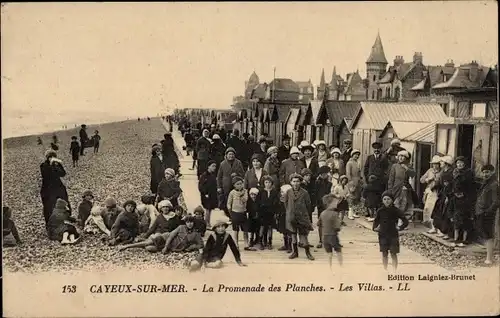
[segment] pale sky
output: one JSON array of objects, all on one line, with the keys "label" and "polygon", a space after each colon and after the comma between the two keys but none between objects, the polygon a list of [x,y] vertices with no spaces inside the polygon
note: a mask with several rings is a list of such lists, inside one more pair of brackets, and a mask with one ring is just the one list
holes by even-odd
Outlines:
[{"label": "pale sky", "polygon": [[105,112],[119,112],[132,115],[158,111],[160,98],[173,107],[229,107],[233,96],[243,94],[244,83],[255,69],[262,82],[272,80],[274,65],[278,76],[303,81],[310,79],[318,85],[322,67],[329,82],[334,65],[342,76],[358,69],[365,78],[365,63],[379,29],[387,59],[391,65],[395,55],[401,55],[409,62],[416,50],[423,53],[424,64],[441,65],[451,58],[458,64],[475,60],[487,66],[495,65],[498,59],[497,2],[456,2],[436,2],[254,3],[71,3],[8,4],[3,6],[1,20],[2,48],[2,110],[37,110],[70,112],[82,108]]}]

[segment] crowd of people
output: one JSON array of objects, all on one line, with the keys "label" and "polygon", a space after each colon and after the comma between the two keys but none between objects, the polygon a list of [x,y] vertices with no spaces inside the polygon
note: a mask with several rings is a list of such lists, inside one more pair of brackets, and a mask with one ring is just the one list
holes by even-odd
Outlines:
[{"label": "crowd of people", "polygon": [[[335,145],[329,146],[322,140],[317,140],[312,144],[302,140],[297,147],[291,146],[289,136],[284,136],[280,147],[276,147],[266,135],[261,136],[256,143],[254,137],[248,134],[241,134],[235,129],[229,133],[213,124],[192,128],[189,121],[180,119],[178,127],[185,139],[187,155],[193,153],[193,167],[197,166],[201,201],[206,212],[206,222],[210,221],[210,211],[217,208],[223,210],[233,223],[235,238],[243,231],[245,250],[272,248],[272,228],[277,229],[283,235],[283,246],[278,249],[290,252],[290,258],[298,257],[298,247],[304,247],[306,256],[313,259],[307,237],[312,228],[312,216],[315,210],[320,221],[323,211],[330,207],[323,199],[329,195],[333,195],[340,224],[345,227],[344,217],[351,220],[364,216],[368,222],[373,222],[373,229],[379,230],[380,251],[384,254],[384,265],[390,251],[397,264],[395,256],[399,251],[398,229],[403,230],[414,218],[415,211],[423,210],[423,222],[430,227],[429,232],[451,242],[453,246],[462,247],[478,237],[484,239],[487,250],[486,264],[492,262],[495,215],[498,205],[498,184],[494,176],[495,170],[491,164],[482,165],[481,175],[474,176],[472,170],[466,166],[467,159],[460,156],[454,159],[450,155],[436,154],[430,163],[431,167],[419,180],[415,180],[416,173],[411,164],[411,156],[398,139],[393,139],[387,149],[383,149],[382,143],[377,141],[372,144],[373,153],[368,156],[364,163],[359,161],[360,151],[352,148],[352,140],[345,140],[341,148]],[[418,196],[411,182],[422,182],[426,189],[423,199]],[[319,248],[324,245],[323,230],[319,225]]]},{"label": "crowd of people", "polygon": [[[75,218],[69,203],[66,188],[61,180],[66,172],[54,149],[46,151],[46,160],[41,164],[42,184],[41,196],[48,237],[64,244],[76,244],[84,234],[100,234],[105,242],[111,246],[119,245],[119,249],[143,248],[150,252],[184,252],[199,251],[199,255],[189,266],[194,271],[204,266],[220,268],[228,246],[239,266],[247,266],[242,262],[238,234],[243,233],[244,251],[273,250],[273,233],[276,229],[282,236],[283,244],[277,250],[287,252],[291,260],[299,256],[299,248],[303,248],[308,259],[314,261],[308,236],[313,230],[313,213],[317,213],[319,240],[318,248],[324,248],[332,265],[333,251],[337,254],[338,263],[342,264],[342,246],[339,236],[342,227],[346,226],[345,217],[350,220],[361,217],[360,210],[378,233],[379,245],[384,267],[387,268],[390,253],[393,266],[397,268],[397,255],[399,251],[399,234],[412,220],[413,207],[422,204],[425,218],[431,225],[429,232],[453,241],[458,247],[468,243],[473,229],[486,241],[487,251],[486,263],[490,265],[492,261],[495,214],[498,207],[498,186],[493,165],[484,165],[481,170],[482,184],[476,189],[473,174],[466,166],[466,158],[437,155],[432,158],[431,167],[419,180],[427,186],[422,203],[413,189],[410,180],[415,177],[410,155],[397,139],[392,140],[390,148],[383,150],[380,141],[372,144],[373,152],[363,165],[359,160],[360,151],[352,148],[351,140],[344,141],[342,149],[336,146],[328,147],[324,141],[318,140],[312,144],[302,140],[298,146],[291,146],[289,137],[284,135],[282,146],[275,147],[265,135],[257,141],[250,135],[241,136],[236,128],[228,135],[214,125],[202,129],[201,137],[181,119],[178,126],[186,141],[186,153],[192,154],[197,167],[198,185],[202,205],[192,211],[188,211],[180,182],[180,163],[170,130],[161,142],[152,145],[150,192],[142,196],[140,204],[130,199],[120,205],[114,197],[108,197],[103,204],[95,201],[91,190],[84,192]],[[4,241],[13,246],[21,241],[9,208],[4,206]],[[233,236],[226,231],[228,225],[232,227]]]}]

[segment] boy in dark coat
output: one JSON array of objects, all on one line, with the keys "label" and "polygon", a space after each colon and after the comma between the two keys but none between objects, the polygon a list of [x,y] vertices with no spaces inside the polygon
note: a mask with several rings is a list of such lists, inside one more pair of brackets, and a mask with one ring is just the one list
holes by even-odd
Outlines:
[{"label": "boy in dark coat", "polygon": [[[332,187],[332,183],[328,179],[328,175],[330,171],[330,167],[326,166],[320,167],[318,171],[319,175],[317,179],[315,184],[316,196],[316,201],[318,213],[318,220],[321,214],[327,207],[324,203],[324,197],[331,192]],[[319,234],[319,243],[316,248],[322,248],[322,229],[320,226],[318,230]]]},{"label": "boy in dark coat", "polygon": [[[399,231],[402,230],[408,226],[408,221],[403,212],[394,206],[394,199],[393,195],[390,191],[386,191],[382,195],[383,206],[377,211],[373,224],[373,230],[378,232],[378,236],[380,251],[382,254],[384,269],[387,269],[388,263],[388,254],[391,253],[392,264],[393,268],[397,270],[398,262],[397,254],[400,252],[399,241]],[[402,221],[401,227],[398,227],[398,220]]]},{"label": "boy in dark coat", "polygon": [[263,250],[265,248],[261,243],[261,237],[259,236],[260,232],[260,220],[259,215],[260,209],[258,200],[257,198],[260,191],[256,188],[251,188],[249,191],[249,196],[247,201],[247,205],[246,210],[247,208],[249,227],[248,225],[248,230],[250,234],[250,242],[249,246],[251,247],[256,246],[257,249]]},{"label": "boy in dark coat", "polygon": [[322,241],[323,241],[325,250],[329,256],[329,264],[332,269],[332,257],[333,259],[332,251],[336,252],[339,265],[343,265],[342,247],[339,241],[338,233],[340,232],[341,228],[341,223],[337,209],[337,204],[341,201],[332,194],[328,194],[322,197],[322,205],[326,207],[319,217],[318,225],[322,234]]},{"label": "boy in dark coat", "polygon": [[101,137],[98,130],[97,129],[91,139],[94,149],[94,153],[98,153],[101,139]]},{"label": "boy in dark coat", "polygon": [[273,178],[269,176],[263,176],[263,182],[264,188],[260,191],[258,195],[259,209],[259,218],[261,227],[260,230],[261,244],[265,247],[270,250],[272,249],[272,236],[273,228],[275,225],[275,216],[279,214],[280,205],[279,196],[279,191],[274,188],[273,182]]},{"label": "boy in dark coat", "polygon": [[204,237],[207,229],[207,224],[204,218],[204,208],[201,206],[199,206],[194,209],[193,213],[194,217],[194,229],[200,233],[202,237]]},{"label": "boy in dark coat", "polygon": [[72,136],[71,139],[70,149],[70,153],[72,157],[73,167],[76,167],[78,164],[79,159],[80,145],[77,140],[77,138],[76,136]]},{"label": "boy in dark coat", "polygon": [[109,245],[113,246],[121,243],[126,244],[131,243],[139,233],[139,224],[138,215],[136,212],[136,203],[131,200],[125,202],[124,207],[124,211],[119,214],[116,220],[111,229],[111,237]]},{"label": "boy in dark coat", "polygon": [[311,170],[307,168],[303,168],[301,171],[301,175],[303,179],[301,186],[304,189],[308,192],[311,202],[308,213],[309,213],[309,218],[312,223],[312,214],[316,206],[317,201],[315,182],[312,178],[313,178],[313,175]]},{"label": "boy in dark coat", "polygon": [[208,167],[206,171],[199,177],[198,188],[200,193],[202,206],[206,209],[205,217],[206,224],[210,224],[210,220],[211,210],[218,208],[217,180],[217,175],[216,171],[217,167],[217,163],[213,160],[208,162]]},{"label": "boy in dark coat", "polygon": [[368,214],[367,221],[373,222],[377,210],[381,204],[381,196],[384,191],[385,186],[379,179],[376,175],[370,175],[368,179],[368,183],[363,186],[362,197],[364,198],[365,206],[367,210]]}]

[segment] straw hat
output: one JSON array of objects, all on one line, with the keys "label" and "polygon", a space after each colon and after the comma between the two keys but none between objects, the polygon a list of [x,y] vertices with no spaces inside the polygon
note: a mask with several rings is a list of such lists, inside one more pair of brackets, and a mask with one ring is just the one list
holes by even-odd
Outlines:
[{"label": "straw hat", "polygon": [[342,154],[341,150],[338,148],[333,148],[331,152],[331,154],[338,153],[339,155]]},{"label": "straw hat", "polygon": [[352,156],[357,153],[360,154],[361,154],[360,150],[356,149],[353,149],[351,152],[351,156]]},{"label": "straw hat", "polygon": [[433,164],[439,164],[441,161],[441,157],[437,155],[434,155],[431,160],[430,163]]},{"label": "straw hat", "polygon": [[226,227],[231,223],[229,219],[222,210],[218,209],[215,209],[211,211],[211,219],[212,219],[210,223],[212,224],[212,230],[215,230],[215,228],[221,225],[225,225]]},{"label": "straw hat", "polygon": [[449,165],[453,165],[454,162],[452,157],[450,156],[444,156],[441,158],[441,162],[445,163]]},{"label": "straw hat", "polygon": [[218,134],[214,134],[212,137],[213,140],[221,139],[219,135]]},{"label": "straw hat", "polygon": [[313,143],[313,145],[317,147],[317,146],[321,145],[325,145],[326,147],[326,142],[323,140],[315,140]]},{"label": "straw hat", "polygon": [[300,154],[300,152],[299,148],[294,146],[294,148],[293,146],[290,150],[290,155],[295,154]]}]

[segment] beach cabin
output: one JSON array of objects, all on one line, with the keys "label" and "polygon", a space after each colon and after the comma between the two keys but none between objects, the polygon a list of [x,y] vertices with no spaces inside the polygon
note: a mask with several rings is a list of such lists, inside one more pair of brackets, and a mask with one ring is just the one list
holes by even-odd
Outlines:
[{"label": "beach cabin", "polygon": [[344,140],[352,140],[353,135],[351,129],[350,129],[352,121],[352,118],[343,118],[343,119],[340,124],[338,130],[338,137],[337,142],[332,143],[340,148],[342,147]]},{"label": "beach cabin", "polygon": [[436,140],[437,151],[443,153],[448,154],[454,157],[459,156],[464,156],[468,161],[469,166],[472,167],[474,172],[478,175],[482,166],[488,163],[494,165],[498,169],[499,165],[498,154],[498,129],[499,111],[496,88],[477,88],[451,92],[454,111],[453,114],[453,123],[438,123],[437,127]]},{"label": "beach cabin", "polygon": [[312,113],[309,104],[305,105],[301,105],[300,107],[300,111],[295,129],[296,130],[295,139],[291,139],[291,145],[297,146],[304,138],[306,129],[306,123],[309,123],[311,119]]},{"label": "beach cabin", "polygon": [[[341,125],[347,117],[347,119],[353,118],[360,106],[360,101],[342,101],[332,100],[330,101],[325,101],[320,110],[317,121],[322,125],[322,129],[321,129],[317,139],[324,140],[329,145],[335,144],[336,145],[341,145],[340,137],[341,131]],[[344,134],[342,141],[345,139],[350,139],[349,129],[344,129]]]},{"label": "beach cabin", "polygon": [[298,127],[298,122],[302,107],[298,107],[294,108],[291,108],[287,117],[285,124],[284,134],[290,136],[292,145],[296,145],[297,144],[298,136],[297,125]]},{"label": "beach cabin", "polygon": [[323,100],[313,100],[308,103],[309,111],[311,116],[307,116],[309,120],[304,122],[305,130],[304,128],[303,140],[307,140],[310,143],[312,143],[318,138],[316,137],[321,135],[324,128],[323,125],[318,122],[318,116],[323,103]]},{"label": "beach cabin", "polygon": [[411,156],[411,163],[416,172],[416,177],[411,180],[413,186],[420,198],[423,198],[423,194],[425,187],[420,184],[419,179],[430,167],[430,163],[432,156],[436,154],[435,137],[437,123],[453,122],[453,118],[448,117],[435,122],[416,122],[394,121],[389,121],[381,132],[379,140],[383,143],[385,150],[390,146],[390,141],[395,138],[401,140],[401,146],[409,152]]},{"label": "beach cabin", "polygon": [[354,117],[350,127],[353,134],[353,148],[358,149],[361,151],[360,161],[363,165],[367,157],[372,151],[371,144],[377,140],[389,121],[406,122],[420,122],[431,123],[441,119],[445,120],[447,117],[440,105],[432,103],[400,102],[360,102],[360,107]]}]

